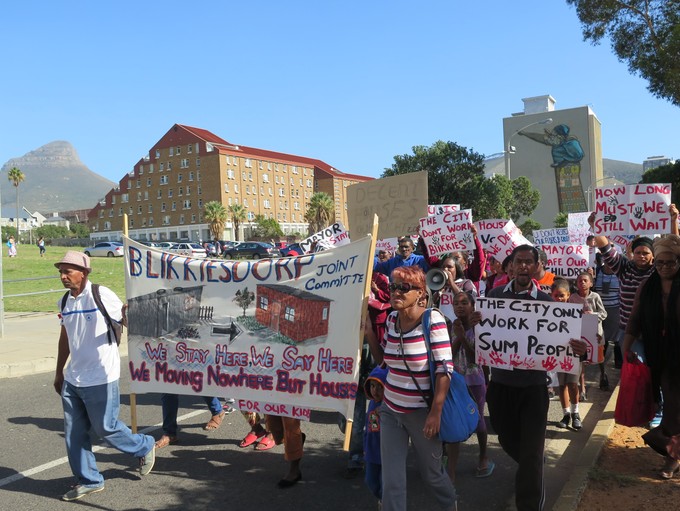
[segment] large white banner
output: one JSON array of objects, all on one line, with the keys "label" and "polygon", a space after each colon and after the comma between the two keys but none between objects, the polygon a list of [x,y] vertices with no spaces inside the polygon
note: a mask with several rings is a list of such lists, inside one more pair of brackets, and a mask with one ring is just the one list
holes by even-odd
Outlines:
[{"label": "large white banner", "polygon": [[472,217],[472,211],[469,209],[455,212],[446,212],[429,216],[420,219],[420,233],[427,247],[429,256],[435,256],[461,250],[472,250],[475,248],[473,236],[471,229]]},{"label": "large white banner", "polygon": [[575,355],[568,344],[570,339],[582,339],[582,327],[583,305],[566,303],[531,300],[502,299],[494,298],[477,298],[476,310],[482,313],[482,321],[475,327],[476,341],[476,356],[478,364],[509,370],[525,370],[530,369],[580,374],[580,358]]},{"label": "large white banner", "polygon": [[356,242],[319,253],[290,258],[234,261],[195,259],[158,251],[126,239],[126,285],[128,309],[128,344],[131,391],[137,393],[158,392],[235,398],[238,409],[309,419],[309,409],[333,410],[347,415],[352,414],[359,373],[359,329],[366,271],[371,242],[369,237]]}]

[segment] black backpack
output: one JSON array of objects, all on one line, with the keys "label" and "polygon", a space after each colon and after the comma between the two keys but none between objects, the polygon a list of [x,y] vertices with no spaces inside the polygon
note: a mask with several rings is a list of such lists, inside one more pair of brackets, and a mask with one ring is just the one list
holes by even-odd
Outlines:
[{"label": "black backpack", "polygon": [[[116,321],[112,320],[102,302],[99,288],[99,284],[92,284],[92,292],[93,298],[97,307],[104,317],[108,326],[107,335],[109,344],[112,345],[111,332],[113,331],[116,342],[119,347],[122,334],[122,325]],[[67,301],[70,291],[67,291],[63,297],[61,303],[61,310],[63,311]]]}]

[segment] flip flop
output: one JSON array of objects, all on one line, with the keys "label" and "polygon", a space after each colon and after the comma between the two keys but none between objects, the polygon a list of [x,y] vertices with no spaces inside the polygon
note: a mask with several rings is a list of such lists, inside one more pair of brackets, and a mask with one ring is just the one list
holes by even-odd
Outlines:
[{"label": "flip flop", "polygon": [[178,437],[175,435],[165,435],[165,434],[160,437],[158,441],[154,442],[157,449],[163,448],[169,445],[174,444],[178,441]]},{"label": "flip flop", "polygon": [[480,478],[485,478],[491,476],[495,468],[495,464],[492,460],[487,462],[487,467],[483,468],[477,468],[476,475],[475,477]]},{"label": "flip flop", "polygon": [[274,447],[275,447],[276,443],[275,443],[274,439],[270,438],[265,435],[258,443],[256,447],[255,446],[255,450],[259,451],[263,451],[268,450]]},{"label": "flip flop", "polygon": [[266,435],[266,431],[262,431],[260,434],[254,433],[256,432],[250,431],[244,438],[240,443],[238,447],[244,448],[249,446],[259,441],[262,437]]}]

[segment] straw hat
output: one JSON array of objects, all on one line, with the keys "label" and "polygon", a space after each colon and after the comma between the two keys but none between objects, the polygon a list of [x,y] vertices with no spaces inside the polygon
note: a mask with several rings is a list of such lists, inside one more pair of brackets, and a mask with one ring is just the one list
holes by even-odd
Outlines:
[{"label": "straw hat", "polygon": [[63,258],[58,262],[53,265],[58,269],[62,264],[66,264],[78,267],[79,268],[89,274],[92,270],[90,262],[90,257],[82,252],[74,251],[67,251]]}]

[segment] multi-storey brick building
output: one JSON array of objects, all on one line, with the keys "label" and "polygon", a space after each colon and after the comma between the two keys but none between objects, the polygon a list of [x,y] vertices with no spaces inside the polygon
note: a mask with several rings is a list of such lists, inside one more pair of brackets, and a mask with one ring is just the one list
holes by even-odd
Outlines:
[{"label": "multi-storey brick building", "polygon": [[[205,204],[211,201],[219,201],[227,207],[233,204],[240,204],[246,209],[248,220],[242,224],[239,239],[245,239],[257,215],[277,220],[286,234],[307,234],[308,225],[304,218],[312,195],[316,192],[325,192],[334,199],[336,219],[347,225],[346,186],[373,178],[342,173],[320,160],[232,144],[204,129],[175,124],[150,150],[149,154],[136,163],[131,171],[89,212],[88,223],[94,240],[119,240],[122,234],[124,214],[128,215],[129,237],[145,240],[169,240],[178,239],[205,240],[211,238],[208,226],[203,217]],[[234,229],[230,218],[225,229],[225,239],[235,239]]]}]

